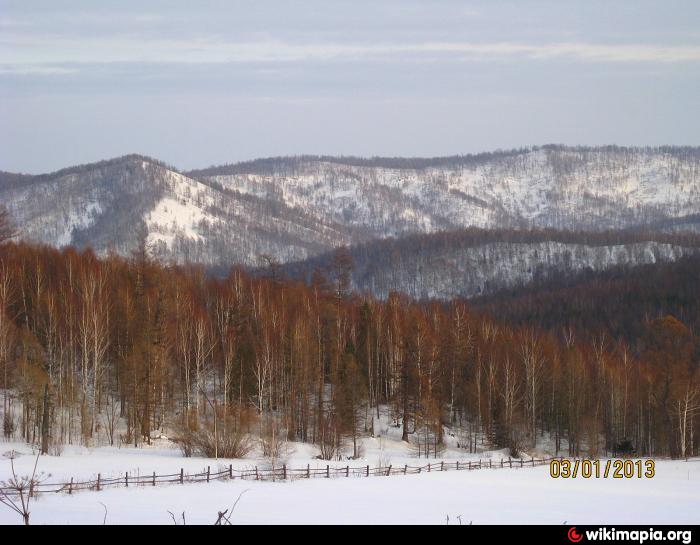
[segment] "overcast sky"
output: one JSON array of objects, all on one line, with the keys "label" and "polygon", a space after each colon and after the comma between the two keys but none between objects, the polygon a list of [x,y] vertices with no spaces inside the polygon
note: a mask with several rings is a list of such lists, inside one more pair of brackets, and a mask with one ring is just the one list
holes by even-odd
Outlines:
[{"label": "overcast sky", "polygon": [[693,0],[472,1],[401,0],[239,1],[111,1],[0,0],[0,169],[36,173],[134,152],[150,155],[184,169],[267,156],[308,153],[318,154],[428,156],[475,152],[547,143],[647,145],[670,144],[700,145],[700,2]]}]

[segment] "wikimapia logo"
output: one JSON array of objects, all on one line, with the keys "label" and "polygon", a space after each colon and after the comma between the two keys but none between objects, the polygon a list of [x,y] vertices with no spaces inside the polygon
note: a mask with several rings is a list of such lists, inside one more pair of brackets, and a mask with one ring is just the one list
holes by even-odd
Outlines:
[{"label": "wikimapia logo", "polygon": [[571,527],[567,533],[567,537],[571,543],[577,543],[582,542],[585,536],[586,541],[614,541],[633,542],[642,544],[651,541],[679,541],[684,544],[688,544],[692,542],[692,530],[671,530],[667,531],[650,528],[647,530],[623,530],[612,528],[601,527],[596,530],[587,530],[583,532],[576,531],[576,527]]},{"label": "wikimapia logo", "polygon": [[583,539],[583,535],[577,532],[575,527],[571,527],[568,532],[567,536],[570,541],[574,543],[578,543]]}]

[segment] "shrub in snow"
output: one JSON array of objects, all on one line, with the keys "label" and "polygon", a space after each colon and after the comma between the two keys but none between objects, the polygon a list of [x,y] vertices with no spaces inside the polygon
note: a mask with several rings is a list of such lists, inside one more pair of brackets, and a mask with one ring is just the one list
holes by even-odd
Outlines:
[{"label": "shrub in snow", "polygon": [[251,414],[247,411],[230,410],[226,411],[219,408],[216,415],[208,416],[199,421],[191,421],[179,427],[172,439],[180,448],[185,458],[195,455],[213,458],[243,458],[252,450],[253,444],[249,435],[244,431],[250,426]]}]

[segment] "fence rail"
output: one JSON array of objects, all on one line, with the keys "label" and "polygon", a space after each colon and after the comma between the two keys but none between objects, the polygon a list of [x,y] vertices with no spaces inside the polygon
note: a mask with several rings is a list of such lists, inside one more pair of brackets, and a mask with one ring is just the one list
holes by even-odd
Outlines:
[{"label": "fence rail", "polygon": [[[31,487],[30,495],[50,493],[72,493],[85,490],[99,491],[112,487],[120,487],[157,486],[167,484],[179,484],[228,480],[282,481],[317,478],[363,477],[409,475],[434,472],[533,467],[549,464],[553,460],[562,460],[561,456],[537,459],[533,458],[528,460],[508,458],[495,461],[491,459],[474,461],[438,462],[421,466],[401,465],[393,465],[376,467],[364,466],[332,466],[328,464],[323,467],[289,468],[285,465],[280,467],[236,469],[231,465],[217,471],[211,471],[210,465],[205,472],[190,474],[181,469],[179,473],[165,474],[125,474],[115,477],[103,478],[100,473],[94,480],[77,480],[73,478],[67,483],[50,483],[38,482]],[[1,487],[1,491],[7,494],[17,494],[17,489],[10,487]]]}]

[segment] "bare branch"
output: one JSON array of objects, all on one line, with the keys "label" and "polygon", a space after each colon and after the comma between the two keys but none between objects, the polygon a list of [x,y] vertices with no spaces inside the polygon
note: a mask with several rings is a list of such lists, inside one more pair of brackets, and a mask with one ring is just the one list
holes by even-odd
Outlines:
[{"label": "bare branch", "polygon": [[230,519],[231,518],[236,507],[244,494],[251,489],[246,489],[240,493],[238,497],[231,508],[227,509],[222,512],[218,512],[218,518],[214,525],[233,525]]},{"label": "bare branch", "polygon": [[106,525],[106,521],[108,512],[107,508],[105,504],[101,502],[99,502],[103,507],[105,512],[104,515],[103,521],[103,525]]}]

